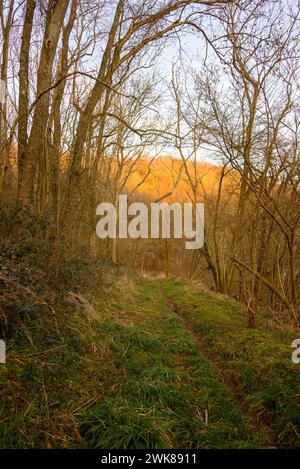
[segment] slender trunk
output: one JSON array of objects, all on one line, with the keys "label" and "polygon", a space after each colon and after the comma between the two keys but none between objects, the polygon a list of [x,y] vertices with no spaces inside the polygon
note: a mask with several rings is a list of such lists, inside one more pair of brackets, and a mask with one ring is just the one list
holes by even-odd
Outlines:
[{"label": "slender trunk", "polygon": [[[5,96],[4,102],[0,103],[0,197],[2,198],[4,187],[5,178],[7,171],[9,163],[10,147],[8,143],[8,138],[7,131],[8,133],[7,122],[7,101]],[[9,48],[10,38],[10,34],[12,23],[13,10],[14,4],[14,0],[10,0],[9,8],[5,25],[3,29],[2,61],[0,78],[6,85],[7,81],[8,61]],[[3,8],[1,8],[1,21],[4,26],[3,20],[4,22],[3,14],[4,16]]]},{"label": "slender trunk", "polygon": [[[47,134],[47,125],[49,114],[50,92],[44,93],[50,86],[52,81],[52,72],[54,60],[64,18],[69,4],[69,0],[62,2],[56,2],[53,7],[52,1],[49,3],[48,8],[43,42],[37,74],[37,89],[36,93],[37,97],[41,96],[36,105],[34,111],[30,136],[27,147],[26,167],[23,175],[25,178],[22,182],[23,191],[21,202],[28,203],[33,207],[39,199],[39,211],[43,211],[46,201],[48,186],[48,177],[47,173],[48,167],[47,154],[46,150],[48,141]],[[35,193],[37,188],[37,195]]]}]

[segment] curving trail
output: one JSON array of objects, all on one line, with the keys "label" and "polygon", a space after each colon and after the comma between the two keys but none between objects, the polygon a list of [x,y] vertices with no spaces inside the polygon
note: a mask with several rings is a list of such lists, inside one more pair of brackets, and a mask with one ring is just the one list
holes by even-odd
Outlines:
[{"label": "curving trail", "polygon": [[263,423],[257,421],[246,412],[242,400],[237,397],[232,386],[224,379],[224,375],[206,351],[204,344],[192,321],[184,316],[167,290],[170,281],[143,279],[135,284],[132,295],[128,293],[126,300],[118,304],[118,313],[115,312],[113,324],[111,316],[98,325],[104,341],[108,342],[112,351],[109,365],[105,371],[107,377],[102,382],[103,399],[99,402],[84,415],[81,432],[89,447],[141,448],[251,448],[274,447],[273,432]]},{"label": "curving trail", "polygon": [[166,294],[166,289],[161,286],[160,289],[162,296],[171,309],[180,319],[183,326],[187,329],[194,339],[198,342],[200,353],[204,355],[208,360],[218,378],[227,389],[232,399],[241,412],[245,414],[251,425],[256,429],[259,434],[263,425],[265,429],[264,442],[264,446],[267,448],[277,448],[277,435],[270,419],[257,418],[256,416],[247,415],[248,403],[242,394],[238,392],[237,387],[235,383],[220,365],[216,355],[209,350],[202,335],[196,332],[196,324],[185,316],[173,300]]}]

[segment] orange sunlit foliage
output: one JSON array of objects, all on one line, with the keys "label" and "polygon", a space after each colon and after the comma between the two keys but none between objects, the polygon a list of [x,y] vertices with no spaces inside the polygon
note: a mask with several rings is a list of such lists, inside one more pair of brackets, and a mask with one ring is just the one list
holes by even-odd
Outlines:
[{"label": "orange sunlit foliage", "polygon": [[[190,187],[185,170],[182,168],[183,162],[168,155],[164,155],[154,159],[150,164],[150,173],[143,184],[138,189],[137,194],[146,196],[151,200],[155,200],[171,192],[170,196],[166,197],[165,201],[170,203],[174,201],[184,202],[189,200]],[[198,163],[187,162],[188,171],[197,178],[197,190],[199,201],[204,200],[205,197],[215,197],[218,191],[220,176],[223,167],[207,162],[196,162]],[[134,171],[128,180],[127,189],[131,190],[139,184],[148,172],[149,164],[149,160],[145,158],[138,161]],[[239,179],[237,173],[231,172],[224,178],[223,185],[223,190],[238,191]],[[177,185],[175,184],[180,174],[180,179]]]}]

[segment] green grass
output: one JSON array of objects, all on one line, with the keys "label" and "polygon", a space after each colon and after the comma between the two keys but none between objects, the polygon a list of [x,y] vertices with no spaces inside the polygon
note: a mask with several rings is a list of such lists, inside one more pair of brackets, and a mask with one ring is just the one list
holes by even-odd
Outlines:
[{"label": "green grass", "polygon": [[[293,334],[282,329],[271,330],[262,322],[257,330],[251,331],[245,327],[246,320],[238,303],[191,290],[181,282],[164,281],[163,285],[169,297],[173,298],[193,329],[194,335],[167,304],[161,292],[161,281],[135,280],[120,275],[111,278],[99,289],[82,293],[90,300],[90,306],[78,305],[71,308],[64,305],[56,305],[52,315],[46,316],[43,320],[26,323],[27,332],[21,331],[18,340],[9,341],[7,365],[0,367],[0,448],[62,447],[75,448],[256,448],[270,446],[270,431],[266,424],[256,421],[256,415],[262,415],[271,420],[279,445],[285,447],[296,447],[299,418],[299,368],[290,362],[290,344]],[[242,398],[237,399],[228,380],[224,380],[222,374],[226,374]],[[205,343],[205,354],[197,339],[198,334]],[[29,333],[33,341],[34,348],[25,341]]]},{"label": "green grass", "polygon": [[231,381],[237,395],[242,399],[248,416],[257,416],[261,424],[265,423],[272,428],[276,445],[280,447],[300,448],[300,366],[291,362],[291,341],[299,336],[299,331],[293,331],[289,328],[273,322],[262,311],[257,317],[257,328],[253,330],[246,327],[246,318],[242,305],[235,301],[223,299],[208,293],[199,292],[188,287],[183,282],[167,281],[163,285],[167,294],[175,303],[183,316],[189,323],[192,328],[203,340],[207,354],[221,370],[227,381]]},{"label": "green grass", "polygon": [[209,448],[228,447],[232,448],[257,447],[261,445],[260,438],[235,404],[228,390],[219,380],[209,362],[200,352],[198,344],[184,327],[161,297],[158,284],[145,281],[138,285],[130,301],[121,308],[127,311],[126,321],[123,325],[99,324],[99,328],[112,343],[113,358],[109,365],[111,381],[110,386],[103,383],[105,397],[80,416],[82,434],[90,447],[113,448]]}]

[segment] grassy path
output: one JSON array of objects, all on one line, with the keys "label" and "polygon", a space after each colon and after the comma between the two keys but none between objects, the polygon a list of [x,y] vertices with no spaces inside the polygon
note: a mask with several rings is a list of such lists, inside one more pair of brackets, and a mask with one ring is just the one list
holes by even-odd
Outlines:
[{"label": "grassy path", "polygon": [[166,302],[161,294],[159,282],[143,281],[136,288],[134,298],[117,306],[127,314],[120,313],[113,324],[110,320],[98,323],[99,332],[104,340],[110,340],[111,356],[109,362],[109,387],[106,375],[103,381],[103,399],[81,416],[81,432],[90,447],[137,448],[163,448],[168,447],[189,448],[244,448],[264,446],[264,435],[257,430],[236,404],[228,387],[222,382],[211,364],[201,351],[197,341]]},{"label": "grassy path", "polygon": [[[233,301],[194,290],[182,282],[169,280],[133,280],[125,275],[118,277],[112,275],[101,281],[99,289],[85,291],[83,295],[74,295],[58,307],[56,316],[47,315],[42,322],[27,322],[26,336],[20,335],[19,341],[8,345],[8,366],[0,367],[0,448],[58,447],[105,448],[224,448],[300,447],[300,381],[299,366],[290,363],[291,341],[297,337],[297,332],[278,327],[265,317],[258,318],[258,329],[247,330],[245,317],[240,304]],[[33,349],[25,339],[29,333],[35,345]]]},{"label": "grassy path", "polygon": [[299,336],[299,332],[281,324],[274,322],[272,316],[263,311],[257,318],[257,328],[253,330],[246,327],[246,318],[242,306],[233,300],[225,299],[209,293],[205,293],[195,290],[181,282],[167,280],[164,284],[164,290],[173,308],[181,318],[184,324],[201,343],[201,349],[222,380],[232,392],[235,401],[246,417],[260,432],[267,446],[295,448],[300,448],[300,381],[299,366],[291,362],[291,344],[294,339]]},{"label": "grassy path", "polygon": [[211,349],[207,347],[205,340],[205,336],[199,333],[198,323],[201,322],[201,317],[194,321],[180,309],[173,299],[168,296],[166,292],[166,288],[161,288],[161,292],[166,302],[174,313],[179,317],[183,325],[190,333],[194,339],[198,342],[201,354],[203,354],[208,360],[216,375],[227,389],[233,401],[243,414],[246,414],[247,419],[260,435],[260,440],[264,439],[264,447],[276,448],[277,440],[276,430],[274,428],[271,419],[263,418],[259,416],[248,413],[249,408],[246,397],[240,394],[235,382],[222,366],[216,355]]}]

